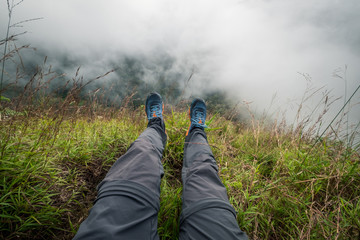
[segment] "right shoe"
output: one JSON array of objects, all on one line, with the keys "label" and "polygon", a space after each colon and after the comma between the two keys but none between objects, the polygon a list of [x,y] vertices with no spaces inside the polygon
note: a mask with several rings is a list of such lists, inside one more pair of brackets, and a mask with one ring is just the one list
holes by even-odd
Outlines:
[{"label": "right shoe", "polygon": [[163,114],[164,106],[161,95],[155,92],[151,92],[147,97],[145,105],[145,110],[147,117],[149,121],[155,118],[159,118],[163,119],[162,112]]},{"label": "right shoe", "polygon": [[199,98],[197,98],[192,101],[189,111],[190,123],[190,124],[186,134],[186,136],[195,128],[199,128],[203,130],[208,127],[205,125],[206,115],[206,105],[204,100]]}]

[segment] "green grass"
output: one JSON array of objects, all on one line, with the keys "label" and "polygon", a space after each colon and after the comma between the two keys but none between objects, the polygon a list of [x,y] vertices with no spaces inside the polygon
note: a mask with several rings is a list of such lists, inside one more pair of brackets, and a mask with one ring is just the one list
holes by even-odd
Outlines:
[{"label": "green grass", "polygon": [[[240,227],[253,239],[358,239],[360,235],[360,175],[359,154],[346,148],[340,143],[326,139],[312,148],[313,139],[301,139],[292,133],[256,124],[246,125],[229,121],[217,115],[209,115],[207,135],[219,166],[219,174],[228,191],[229,198],[237,213],[237,219]],[[12,114],[0,120],[0,192],[0,239],[71,239],[81,223],[86,217],[96,195],[96,186],[103,178],[113,162],[126,151],[128,147],[146,127],[146,122],[143,112],[143,108],[134,110],[124,110],[114,114],[73,114],[53,115],[40,112],[36,114]],[[181,171],[184,139],[188,124],[187,113],[181,110],[168,110],[165,116],[168,140],[163,159],[165,174],[161,184],[161,198],[158,231],[161,239],[176,239],[178,235],[178,222],[181,209]]]}]

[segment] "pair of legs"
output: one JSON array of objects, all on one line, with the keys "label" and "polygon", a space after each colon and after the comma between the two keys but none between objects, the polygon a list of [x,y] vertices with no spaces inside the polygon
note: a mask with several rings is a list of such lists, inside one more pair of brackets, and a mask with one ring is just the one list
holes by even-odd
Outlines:
[{"label": "pair of legs", "polygon": [[[94,205],[90,212],[88,217],[81,225],[74,239],[159,239],[157,232],[157,215],[159,210],[160,182],[164,172],[161,161],[167,137],[165,133],[165,125],[162,117],[150,118],[147,129],[133,142],[127,152],[116,161],[102,182],[98,185],[98,195]],[[194,126],[186,137],[185,142],[182,175],[183,188],[182,199],[182,212],[180,218],[180,228],[179,239],[247,239],[246,234],[239,229],[236,219],[236,214],[228,199],[226,190],[217,173],[218,169],[216,162],[207,141],[206,135],[203,128]]]}]

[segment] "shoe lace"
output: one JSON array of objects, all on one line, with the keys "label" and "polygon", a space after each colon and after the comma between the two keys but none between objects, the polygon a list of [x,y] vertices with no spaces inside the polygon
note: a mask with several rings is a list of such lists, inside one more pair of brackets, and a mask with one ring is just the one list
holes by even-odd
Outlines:
[{"label": "shoe lace", "polygon": [[200,110],[196,110],[195,109],[194,114],[192,118],[192,125],[198,127],[207,128],[206,124],[205,126],[204,112]]},{"label": "shoe lace", "polygon": [[154,112],[157,117],[161,117],[161,109],[160,104],[153,104],[155,105],[151,105],[150,108],[150,112],[153,116]]}]

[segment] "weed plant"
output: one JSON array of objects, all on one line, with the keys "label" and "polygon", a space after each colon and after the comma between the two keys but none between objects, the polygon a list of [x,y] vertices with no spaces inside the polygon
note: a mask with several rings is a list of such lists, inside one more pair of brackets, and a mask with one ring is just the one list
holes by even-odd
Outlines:
[{"label": "weed plant", "polygon": [[[131,105],[133,94],[123,100],[121,106],[101,105],[101,95],[107,94],[102,88],[90,93],[86,102],[81,96],[85,84],[77,72],[74,78],[66,80],[59,88],[49,92],[51,82],[61,77],[46,64],[46,58],[43,66],[38,68],[35,74],[26,74],[20,67],[14,75],[14,82],[0,89],[1,100],[0,109],[0,239],[72,239],[82,221],[86,218],[96,196],[96,187],[111,166],[126,150],[145,128],[147,124],[143,107],[132,109]],[[350,144],[341,140],[341,120],[322,135],[325,115],[331,106],[332,101],[326,93],[310,114],[300,117],[307,99],[311,99],[317,90],[307,92],[299,106],[298,116],[293,125],[287,125],[285,120],[256,118],[249,107],[250,118],[248,122],[227,119],[215,107],[209,112],[207,133],[209,142],[219,166],[219,175],[227,189],[229,198],[237,213],[237,220],[241,229],[247,233],[251,239],[360,239],[360,171],[358,143]],[[165,173],[161,183],[161,189],[158,231],[161,239],[177,239],[179,232],[179,218],[181,210],[181,172],[185,134],[189,123],[187,112],[182,102],[180,106],[166,106],[165,118],[168,140],[162,159]],[[20,80],[27,80],[23,90],[18,96],[10,99],[4,98],[2,93]],[[21,49],[15,48],[0,60],[4,62]],[[356,129],[352,132],[347,131],[347,136],[357,135]],[[63,96],[51,93],[63,91]],[[342,112],[343,118],[347,115]]]},{"label": "weed plant", "polygon": [[[40,72],[35,77],[30,75],[29,82],[20,96],[1,103],[0,140],[0,239],[72,239],[82,221],[86,218],[96,196],[96,186],[104,177],[110,167],[146,127],[146,120],[143,106],[134,110],[130,105],[132,96],[123,100],[123,105],[117,108],[100,105],[95,94],[87,102],[81,99],[80,95],[83,85],[77,76],[64,84],[72,87],[62,99],[56,95],[46,94],[42,91],[54,78]],[[214,110],[209,112],[207,133],[210,144],[219,166],[219,174],[228,191],[229,200],[236,210],[239,226],[253,239],[358,239],[360,235],[360,180],[359,153],[337,137],[340,133],[335,126],[318,140],[315,136],[322,121],[323,114],[312,125],[308,115],[294,125],[287,126],[284,120],[267,121],[255,117],[249,108],[250,117],[248,122],[230,121]],[[165,175],[162,180],[158,231],[161,239],[177,239],[179,232],[179,218],[181,210],[181,172],[184,140],[189,121],[186,108],[167,105],[165,115],[168,142],[164,152],[163,161]],[[324,109],[329,108],[328,101],[324,102]]]},{"label": "weed plant", "polygon": [[[26,99],[34,104],[21,104],[19,99],[13,99],[9,102],[3,103],[2,119],[0,123],[1,163],[1,194],[0,203],[1,213],[0,238],[5,239],[71,239],[81,223],[86,217],[96,195],[96,186],[103,178],[114,161],[125,152],[128,147],[147,126],[143,107],[131,110],[125,106],[119,109],[102,107],[93,102],[86,104],[75,101],[78,91],[72,90],[65,99],[57,99],[55,103],[40,105],[35,103],[44,101],[34,97]],[[360,235],[360,197],[359,154],[354,150],[348,148],[342,142],[325,137],[319,144],[313,145],[314,139],[305,134],[279,124],[266,125],[262,120],[250,119],[248,124],[230,121],[216,114],[210,113],[207,123],[210,127],[207,131],[209,141],[219,166],[219,174],[228,191],[230,202],[235,208],[239,225],[252,239],[357,239]],[[161,184],[161,205],[158,231],[161,239],[174,239],[178,237],[179,217],[181,210],[181,171],[185,133],[188,126],[187,110],[166,105],[165,117],[168,141],[163,158],[165,174]]]}]

